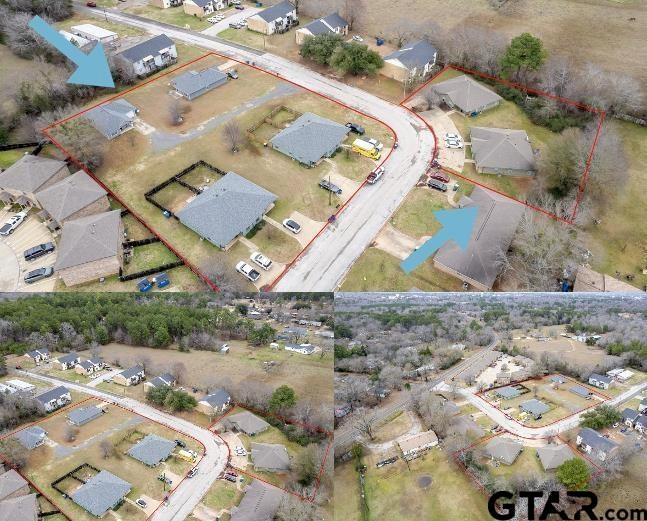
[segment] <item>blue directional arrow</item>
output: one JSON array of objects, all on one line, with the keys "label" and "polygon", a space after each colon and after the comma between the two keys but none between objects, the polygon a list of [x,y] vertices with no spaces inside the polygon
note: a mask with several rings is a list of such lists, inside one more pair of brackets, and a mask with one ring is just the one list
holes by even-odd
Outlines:
[{"label": "blue directional arrow", "polygon": [[77,65],[77,70],[68,78],[68,83],[104,87],[114,88],[114,83],[102,45],[99,41],[91,52],[87,55],[80,50],[49,25],[39,16],[35,16],[29,23],[30,28],[37,33],[60,52]]},{"label": "blue directional arrow", "polygon": [[478,211],[477,207],[470,207],[466,208],[445,210],[440,210],[433,212],[435,217],[443,226],[437,233],[419,248],[411,253],[401,264],[401,268],[408,274],[414,270],[448,241],[452,240],[462,249],[466,249],[472,234]]}]

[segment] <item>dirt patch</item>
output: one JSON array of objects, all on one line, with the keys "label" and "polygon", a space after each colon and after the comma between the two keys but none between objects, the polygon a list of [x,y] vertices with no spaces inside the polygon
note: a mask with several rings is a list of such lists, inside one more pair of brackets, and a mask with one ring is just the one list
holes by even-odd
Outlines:
[{"label": "dirt patch", "polygon": [[427,475],[423,475],[423,476],[418,477],[417,482],[418,487],[424,490],[428,489],[432,484],[433,480],[432,476]]}]

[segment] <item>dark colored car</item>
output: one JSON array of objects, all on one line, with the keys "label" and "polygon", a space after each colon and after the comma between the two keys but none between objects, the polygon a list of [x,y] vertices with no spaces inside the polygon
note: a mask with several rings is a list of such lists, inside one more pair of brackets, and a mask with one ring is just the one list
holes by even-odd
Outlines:
[{"label": "dark colored car", "polygon": [[53,252],[55,248],[54,244],[50,242],[41,244],[28,249],[24,251],[24,258],[26,261],[30,261]]},{"label": "dark colored car", "polygon": [[361,135],[365,134],[365,129],[361,126],[357,124],[351,122],[347,122],[349,123],[346,123],[346,127],[350,129],[353,132],[359,135]]},{"label": "dark colored car", "polygon": [[238,476],[237,474],[230,472],[226,472],[223,477],[224,479],[229,481],[235,483],[237,482]]},{"label": "dark colored car", "polygon": [[245,8],[245,7],[241,5],[237,5],[236,4],[235,9],[240,10],[244,10]]},{"label": "dark colored car", "polygon": [[236,70],[231,70],[227,72],[227,76],[232,79],[238,79],[238,74]]},{"label": "dark colored car", "polygon": [[186,443],[183,441],[179,439],[174,439],[176,446],[178,446],[182,448],[186,448]]},{"label": "dark colored car", "polygon": [[96,8],[97,6],[96,2],[92,1],[88,1],[87,3],[86,1],[86,6],[89,7]]},{"label": "dark colored car", "polygon": [[334,193],[338,195],[342,195],[342,189],[336,185],[328,181],[329,180],[322,179],[319,183],[319,187]]},{"label": "dark colored car", "polygon": [[28,272],[24,277],[24,281],[29,284],[34,283],[49,277],[54,273],[54,269],[51,267],[44,267]]},{"label": "dark colored car", "polygon": [[440,181],[444,183],[449,183],[450,179],[447,175],[442,172],[438,171],[439,172],[434,172],[430,174],[430,178],[436,180]]},{"label": "dark colored car", "polygon": [[431,188],[444,192],[446,192],[448,188],[447,189],[447,185],[442,182],[433,179],[428,182],[428,186]]}]

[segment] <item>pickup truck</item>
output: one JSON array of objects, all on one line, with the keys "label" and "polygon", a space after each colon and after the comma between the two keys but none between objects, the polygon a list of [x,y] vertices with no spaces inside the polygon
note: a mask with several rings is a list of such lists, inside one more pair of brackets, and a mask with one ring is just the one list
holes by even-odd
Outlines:
[{"label": "pickup truck", "polygon": [[319,182],[319,186],[338,195],[342,195],[342,189],[334,184],[328,181],[328,180],[323,179]]},{"label": "pickup truck", "polygon": [[9,219],[5,224],[0,227],[0,235],[5,236],[12,234],[15,230],[25,220],[27,216],[27,212],[23,211],[16,214]]},{"label": "pickup truck", "polygon": [[372,185],[373,184],[374,184],[381,178],[385,171],[384,167],[379,167],[376,169],[368,175],[367,179],[367,183]]},{"label": "pickup truck", "polygon": [[236,266],[236,270],[252,282],[256,282],[260,277],[260,273],[251,266],[247,264],[243,261],[240,261]]}]

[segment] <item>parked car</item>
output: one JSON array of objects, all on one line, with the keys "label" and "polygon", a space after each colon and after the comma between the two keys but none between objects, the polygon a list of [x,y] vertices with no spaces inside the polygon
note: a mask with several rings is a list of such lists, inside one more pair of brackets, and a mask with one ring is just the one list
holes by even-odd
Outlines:
[{"label": "parked car", "polygon": [[179,439],[174,439],[176,446],[178,446],[182,448],[186,448],[186,443],[183,441]]},{"label": "parked car", "polygon": [[48,254],[53,252],[55,250],[55,246],[52,242],[48,242],[30,248],[24,251],[24,259],[27,261],[31,261]]},{"label": "parked car", "polygon": [[338,195],[342,195],[342,190],[341,188],[325,179],[321,179],[319,183],[319,187],[334,193]]},{"label": "parked car", "polygon": [[452,140],[461,141],[461,137],[459,135],[451,133],[445,133],[444,138],[446,140]]},{"label": "parked car", "polygon": [[430,178],[436,180],[440,181],[444,183],[449,183],[450,179],[449,176],[444,173],[440,171],[438,171],[430,174]]},{"label": "parked car", "polygon": [[272,264],[271,260],[259,252],[253,252],[250,257],[250,261],[251,260],[262,268],[267,271],[271,268]]},{"label": "parked car", "polygon": [[367,180],[368,184],[374,184],[381,178],[385,171],[384,167],[380,166],[368,175]]},{"label": "parked car", "polygon": [[613,428],[617,428],[620,424],[617,422],[613,424]]},{"label": "parked car", "polygon": [[240,10],[244,10],[245,8],[244,6],[240,5],[235,5],[235,9]]},{"label": "parked car", "polygon": [[359,35],[354,35],[352,38],[353,41],[359,42],[363,42],[365,40]]},{"label": "parked car", "polygon": [[447,185],[442,182],[433,179],[428,182],[429,187],[443,192],[447,192]]},{"label": "parked car", "polygon": [[380,142],[377,140],[373,138],[371,138],[367,141],[371,144],[378,150],[380,151],[382,150],[384,145]]},{"label": "parked car", "polygon": [[97,6],[96,2],[92,1],[85,2],[87,7],[96,8]]},{"label": "parked car", "polygon": [[463,147],[463,143],[459,141],[455,140],[446,140],[446,148],[453,149],[462,149]]},{"label": "parked car", "polygon": [[245,261],[240,261],[236,266],[236,270],[249,280],[255,283],[260,277],[260,273],[251,266],[244,262]]},{"label": "parked car", "polygon": [[51,267],[44,267],[28,272],[24,277],[24,281],[28,284],[34,283],[49,277],[54,273],[54,269]]},{"label": "parked car", "polygon": [[353,132],[359,135],[363,135],[365,133],[365,129],[361,126],[355,123],[350,122],[346,122],[346,127],[350,129]]},{"label": "parked car", "polygon": [[207,20],[208,22],[213,24],[218,23],[219,20],[215,17],[211,17],[207,18]]},{"label": "parked car", "polygon": [[238,479],[238,475],[236,473],[227,471],[223,476],[224,479],[234,483],[236,483]]},{"label": "parked car", "polygon": [[135,503],[139,506],[145,509],[147,506],[147,504],[143,498],[140,498],[135,501]]},{"label": "parked car", "polygon": [[243,27],[247,27],[248,23],[246,20],[243,20],[239,22],[239,24],[241,28]]},{"label": "parked car", "polygon": [[238,79],[239,76],[238,75],[237,71],[234,69],[231,70],[227,72],[227,76],[232,79]]},{"label": "parked car", "polygon": [[23,211],[16,214],[9,219],[0,229],[0,235],[7,236],[11,234],[23,223],[27,216],[27,212]]},{"label": "parked car", "polygon": [[229,22],[229,27],[231,28],[238,29],[239,27],[238,23],[231,22],[230,24]]},{"label": "parked car", "polygon": [[187,473],[187,477],[190,478],[194,477],[197,473],[198,471],[197,467],[194,467]]},{"label": "parked car", "polygon": [[239,456],[246,456],[247,454],[247,452],[244,447],[242,447],[238,446],[240,447],[235,447],[234,452]]},{"label": "parked car", "polygon": [[301,225],[295,221],[291,219],[285,219],[282,223],[284,227],[291,231],[295,234],[298,234],[301,230]]},{"label": "parked car", "polygon": [[172,485],[172,480],[169,478],[164,475],[166,474],[161,474],[156,478],[160,481],[164,482],[169,485]]}]

